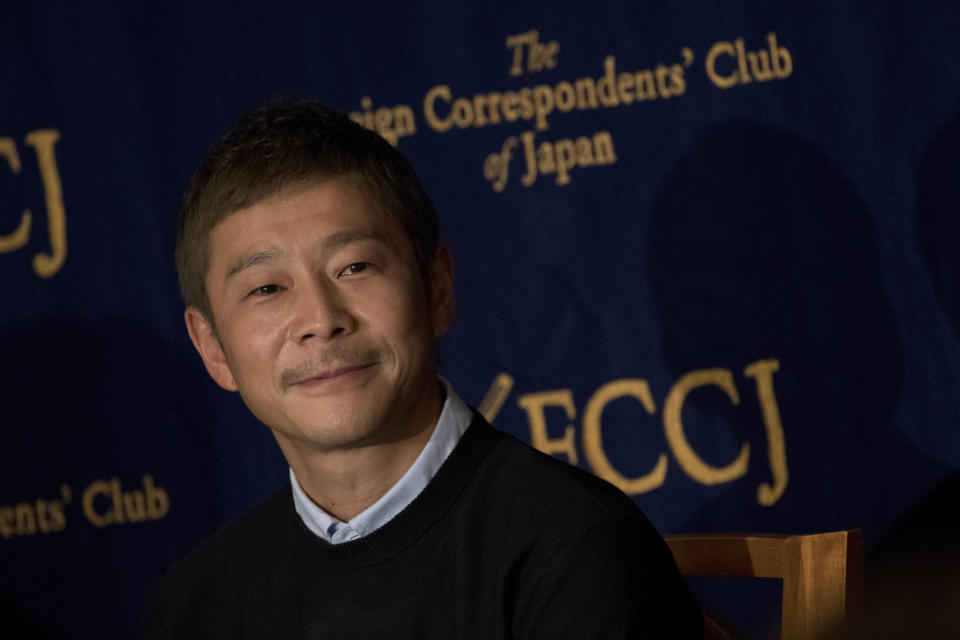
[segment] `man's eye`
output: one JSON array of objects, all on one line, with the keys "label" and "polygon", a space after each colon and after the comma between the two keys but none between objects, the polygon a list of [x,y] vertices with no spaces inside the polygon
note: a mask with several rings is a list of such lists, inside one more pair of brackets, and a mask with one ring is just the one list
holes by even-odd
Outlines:
[{"label": "man's eye", "polygon": [[342,270],[339,275],[353,275],[359,273],[363,271],[368,267],[368,263],[364,262],[355,262],[357,263],[352,263]]},{"label": "man's eye", "polygon": [[278,285],[273,284],[269,284],[258,287],[250,292],[250,295],[259,296],[265,296],[270,295],[277,292],[279,289]]}]

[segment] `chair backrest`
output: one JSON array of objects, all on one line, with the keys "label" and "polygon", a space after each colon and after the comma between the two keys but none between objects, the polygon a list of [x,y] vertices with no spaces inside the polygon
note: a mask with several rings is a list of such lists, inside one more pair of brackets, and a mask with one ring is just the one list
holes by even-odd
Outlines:
[{"label": "chair backrest", "polygon": [[858,615],[862,607],[863,589],[863,539],[861,531],[856,529],[809,535],[730,534],[686,534],[665,536],[682,574],[745,576],[783,579],[781,640],[810,640],[824,637]]}]

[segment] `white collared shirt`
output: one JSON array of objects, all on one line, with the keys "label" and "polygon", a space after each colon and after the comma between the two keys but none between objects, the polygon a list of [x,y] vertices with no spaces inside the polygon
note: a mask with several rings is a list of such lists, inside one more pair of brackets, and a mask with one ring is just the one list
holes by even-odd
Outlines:
[{"label": "white collared shirt", "polygon": [[446,392],[446,397],[441,414],[430,438],[417,458],[401,479],[373,504],[348,522],[343,522],[331,516],[313,502],[302,489],[291,467],[289,473],[295,508],[304,523],[313,533],[332,544],[337,544],[357,539],[371,533],[391,520],[416,498],[427,485],[453,450],[474,417],[471,411],[453,390],[447,381],[440,378]]}]

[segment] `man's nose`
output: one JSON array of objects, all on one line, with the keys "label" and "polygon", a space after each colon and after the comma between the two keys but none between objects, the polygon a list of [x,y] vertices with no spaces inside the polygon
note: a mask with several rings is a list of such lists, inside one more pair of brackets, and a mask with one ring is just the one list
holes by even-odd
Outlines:
[{"label": "man's nose", "polygon": [[320,277],[305,283],[296,290],[296,314],[292,329],[291,339],[299,343],[315,339],[326,340],[351,333],[355,328],[356,322],[349,310],[345,300],[335,283]]}]

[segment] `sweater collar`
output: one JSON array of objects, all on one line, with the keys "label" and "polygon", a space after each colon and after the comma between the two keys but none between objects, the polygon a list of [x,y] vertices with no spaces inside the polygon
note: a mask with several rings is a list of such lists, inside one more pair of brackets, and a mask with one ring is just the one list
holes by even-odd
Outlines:
[{"label": "sweater collar", "polygon": [[403,551],[412,544],[443,517],[462,494],[477,472],[489,450],[501,439],[502,435],[491,427],[478,412],[473,411],[470,425],[453,450],[421,493],[391,520],[367,536],[340,544],[330,544],[312,532],[296,512],[289,492],[281,502],[285,512],[279,525],[286,529],[286,538],[297,552],[304,555],[303,560],[329,569],[352,568],[374,564]]},{"label": "sweater collar", "polygon": [[291,467],[289,474],[295,510],[309,530],[328,543],[337,544],[362,538],[376,530],[391,520],[412,502],[425,488],[455,447],[473,418],[471,411],[463,402],[445,379],[440,378],[445,392],[445,401],[439,418],[428,441],[417,458],[400,480],[373,504],[346,523],[333,517],[313,502],[304,492]]}]

